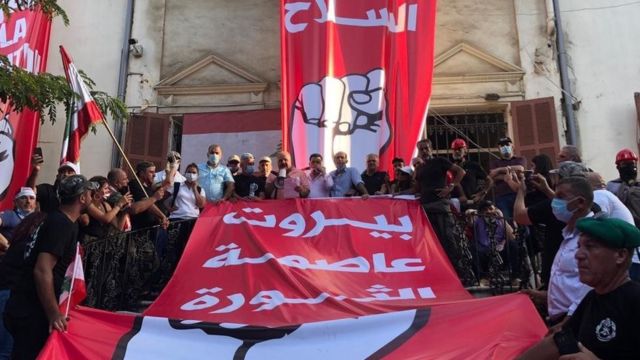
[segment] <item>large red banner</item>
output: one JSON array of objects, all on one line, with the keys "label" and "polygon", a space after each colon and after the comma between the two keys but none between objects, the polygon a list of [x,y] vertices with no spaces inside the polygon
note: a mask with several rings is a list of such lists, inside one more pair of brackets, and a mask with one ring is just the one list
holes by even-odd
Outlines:
[{"label": "large red banner", "polygon": [[160,296],[141,317],[111,314],[83,308],[72,311],[68,333],[54,333],[41,358],[133,359],[160,358],[199,358],[214,355],[216,359],[290,359],[369,358],[409,359],[511,359],[542,337],[547,330],[528,298],[522,294],[474,300],[462,287],[437,240],[418,202],[389,199],[307,199],[278,201],[225,203],[207,208],[199,218],[175,274]]},{"label": "large red banner", "polygon": [[343,151],[350,156],[351,164],[362,169],[367,153],[381,154],[381,167],[390,169],[392,157],[399,156],[409,161],[423,128],[430,95],[433,71],[436,0],[281,0],[281,42],[283,141],[284,147],[292,152],[297,167],[306,165],[310,154],[319,153],[330,160],[336,152]]},{"label": "large red banner", "polygon": [[[30,159],[38,138],[39,120],[38,114],[28,110],[24,110],[20,113],[12,112],[9,98],[9,104],[0,104],[1,117],[0,124],[0,210],[11,208],[13,204],[13,197],[25,183],[30,171]],[[13,12],[9,18],[0,11],[0,55],[6,56],[11,63],[34,73],[45,72],[48,52],[51,23],[49,18],[39,11],[25,11]]]}]

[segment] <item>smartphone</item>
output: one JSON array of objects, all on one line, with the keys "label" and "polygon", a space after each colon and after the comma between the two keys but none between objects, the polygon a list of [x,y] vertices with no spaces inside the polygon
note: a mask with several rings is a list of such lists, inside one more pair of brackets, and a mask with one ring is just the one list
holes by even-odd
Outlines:
[{"label": "smartphone", "polygon": [[36,147],[34,151],[35,156],[36,155],[40,155],[38,156],[43,157],[43,155],[42,148],[40,147]]},{"label": "smartphone", "polygon": [[528,181],[530,180],[532,175],[533,175],[533,170],[525,170],[524,172],[525,180]]},{"label": "smartphone", "polygon": [[575,337],[571,331],[563,330],[553,335],[553,339],[558,349],[560,355],[573,354],[580,352],[577,341]]}]

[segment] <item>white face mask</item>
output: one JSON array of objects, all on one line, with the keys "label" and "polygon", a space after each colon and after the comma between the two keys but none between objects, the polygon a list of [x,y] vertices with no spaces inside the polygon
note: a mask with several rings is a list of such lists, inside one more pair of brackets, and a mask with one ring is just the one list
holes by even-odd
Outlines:
[{"label": "white face mask", "polygon": [[186,179],[191,182],[195,182],[198,178],[198,174],[196,173],[186,173],[185,176]]}]

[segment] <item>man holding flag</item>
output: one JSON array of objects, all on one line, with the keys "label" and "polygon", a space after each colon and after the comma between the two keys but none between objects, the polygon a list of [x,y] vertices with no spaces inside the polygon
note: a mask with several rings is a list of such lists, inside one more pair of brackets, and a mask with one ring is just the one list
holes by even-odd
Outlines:
[{"label": "man holding flag", "polygon": [[35,359],[52,330],[66,331],[67,323],[66,317],[59,307],[58,300],[62,292],[66,273],[77,254],[76,244],[78,231],[77,219],[90,203],[92,198],[91,191],[97,189],[97,184],[90,182],[82,175],[73,175],[61,181],[58,190],[60,205],[58,210],[48,215],[47,219],[32,232],[25,246],[24,259],[20,278],[12,292],[5,311],[5,324],[14,339],[13,359]]}]

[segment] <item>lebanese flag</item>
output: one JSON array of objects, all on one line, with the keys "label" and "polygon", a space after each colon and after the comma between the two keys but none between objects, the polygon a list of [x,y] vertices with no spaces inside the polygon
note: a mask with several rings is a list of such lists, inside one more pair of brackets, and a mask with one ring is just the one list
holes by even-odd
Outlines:
[{"label": "lebanese flag", "polygon": [[68,315],[69,309],[73,308],[86,298],[86,287],[82,261],[80,253],[80,245],[77,243],[76,252],[74,259],[67,268],[62,288],[62,292],[59,299],[59,307],[60,311]]},{"label": "lebanese flag", "polygon": [[60,46],[61,55],[66,77],[68,82],[73,91],[80,96],[72,101],[71,109],[65,129],[60,163],[68,162],[78,163],[80,156],[80,144],[82,139],[87,133],[91,125],[94,125],[104,120],[104,116],[91,95],[87,86],[73,63],[71,58],[62,46]]}]

